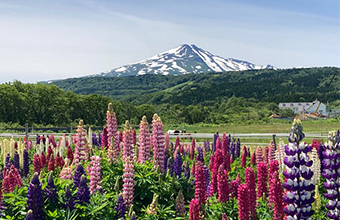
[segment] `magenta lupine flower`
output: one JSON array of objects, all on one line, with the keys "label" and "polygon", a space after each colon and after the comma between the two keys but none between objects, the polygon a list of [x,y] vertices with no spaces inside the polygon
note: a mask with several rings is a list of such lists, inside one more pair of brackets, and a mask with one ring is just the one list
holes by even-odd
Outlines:
[{"label": "magenta lupine flower", "polygon": [[145,161],[150,161],[150,136],[149,125],[145,116],[144,115],[140,123],[139,140],[139,148],[138,163],[145,163]]},{"label": "magenta lupine flower", "polygon": [[155,164],[154,162],[155,168],[159,167],[159,171],[162,172],[164,172],[164,147],[165,149],[164,142],[164,137],[163,126],[162,122],[160,118],[157,114],[154,114],[152,123],[152,127],[153,133],[152,131],[153,139],[153,150],[154,158]]},{"label": "magenta lupine flower", "polygon": [[222,151],[219,146],[219,139],[218,137],[216,144],[217,144],[216,149],[214,156],[214,163],[212,169],[212,177],[210,191],[210,195],[213,195],[216,191],[217,193],[217,178],[218,170],[219,166],[223,163],[223,156]]},{"label": "magenta lupine flower", "polygon": [[268,159],[268,163],[272,162],[271,161],[276,159],[275,154],[275,146],[272,140],[271,141],[269,147]]},{"label": "magenta lupine flower", "polygon": [[264,195],[262,194],[267,195],[267,181],[268,175],[267,164],[263,162],[257,165],[257,197],[259,198],[263,196]]},{"label": "magenta lupine flower", "polygon": [[193,139],[191,144],[190,153],[190,159],[193,160],[194,159],[196,144],[195,139]]},{"label": "magenta lupine flower", "polygon": [[[275,172],[279,173],[279,164],[277,160],[274,160],[270,161],[269,165],[268,182],[269,183],[270,183],[272,182],[273,176]],[[269,190],[268,202],[270,202],[268,203],[272,202],[274,194],[271,194]],[[269,188],[271,187],[270,184],[269,184]]]},{"label": "magenta lupine flower", "polygon": [[227,202],[229,199],[229,188],[228,177],[228,173],[225,169],[223,164],[221,164],[218,170],[217,183],[218,192],[217,197],[219,202],[220,201],[222,203]]},{"label": "magenta lupine flower", "polygon": [[206,202],[207,197],[206,196],[205,175],[205,174],[202,162],[201,161],[197,161],[195,175],[195,199],[197,199],[200,205],[201,204],[205,204]]},{"label": "magenta lupine flower", "polygon": [[103,190],[102,189],[101,184],[101,166],[100,162],[101,158],[95,155],[91,157],[90,168],[90,193],[93,194],[98,190],[99,191]]},{"label": "magenta lupine flower", "polygon": [[177,135],[175,143],[175,147],[174,152],[179,146],[180,148],[180,141],[178,136]]},{"label": "magenta lupine flower", "polygon": [[247,184],[249,191],[249,202],[250,216],[254,219],[256,219],[256,189],[255,174],[253,168],[249,167],[245,169],[245,183]]},{"label": "magenta lupine flower", "polygon": [[249,192],[248,185],[246,184],[241,184],[238,189],[238,204],[239,216],[239,220],[248,220],[250,219],[249,200]]},{"label": "magenta lupine flower", "polygon": [[132,162],[132,158],[128,157],[127,156],[124,162],[124,166],[123,173],[124,171],[123,178],[123,196],[125,203],[128,209],[133,203],[134,191],[134,166]]},{"label": "magenta lupine flower", "polygon": [[105,151],[108,147],[108,132],[106,126],[105,128],[104,126],[102,135],[101,140],[101,149],[105,149]]},{"label": "magenta lupine flower", "polygon": [[229,220],[226,214],[224,213],[223,212],[222,219],[223,220]]},{"label": "magenta lupine flower", "polygon": [[86,131],[84,128],[84,124],[83,120],[80,120],[79,123],[77,130],[77,133],[75,137],[75,148],[74,161],[75,165],[77,165],[79,164],[83,161],[87,159],[87,155],[85,147],[86,143]]},{"label": "magenta lupine flower", "polygon": [[241,167],[245,167],[246,165],[247,151],[246,147],[244,145],[242,152],[241,163]]},{"label": "magenta lupine flower", "polygon": [[222,150],[223,160],[224,166],[227,172],[229,172],[231,170],[230,167],[230,157],[229,152],[228,139],[225,133],[223,133],[222,138],[222,142],[221,146]]},{"label": "magenta lupine flower", "polygon": [[34,172],[37,172],[39,175],[42,168],[42,165],[41,160],[39,154],[34,154],[33,160],[33,164]]},{"label": "magenta lupine flower", "polygon": [[273,218],[275,220],[283,220],[284,214],[284,208],[283,193],[283,189],[280,178],[279,177],[278,171],[275,171],[272,175],[271,173],[271,177],[269,181],[269,193],[270,203],[272,204],[273,208],[274,215]]},{"label": "magenta lupine flower", "polygon": [[263,156],[263,152],[261,147],[259,145],[256,149],[256,164],[260,164],[258,163],[264,162]]},{"label": "magenta lupine flower", "polygon": [[124,130],[123,135],[123,160],[127,160],[128,158],[132,160],[133,160],[134,156],[134,150],[132,136],[132,131],[130,127],[130,125],[128,121],[126,121]]},{"label": "magenta lupine flower", "polygon": [[267,165],[269,162],[269,148],[267,145],[265,148],[264,159],[264,161]]},{"label": "magenta lupine flower", "polygon": [[167,132],[165,135],[165,150],[168,154],[170,150],[169,146],[170,144],[169,139],[169,135]]},{"label": "magenta lupine flower", "polygon": [[[112,103],[109,103],[107,113],[106,118],[108,137],[108,147],[112,146],[116,150],[117,154],[113,156],[117,156],[118,157],[120,150],[119,139],[118,134],[118,130],[116,116],[115,112],[113,110]],[[113,139],[114,143],[110,143]],[[113,158],[114,162],[117,158]]]},{"label": "magenta lupine flower", "polygon": [[20,187],[21,189],[22,183],[21,177],[18,171],[14,166],[15,165],[11,165],[10,170],[7,170],[6,166],[3,171],[3,179],[2,183],[3,191],[4,193],[8,193],[13,192],[13,191],[17,185],[19,189]]},{"label": "magenta lupine flower", "polygon": [[251,157],[251,161],[250,164],[254,166],[255,164],[256,166],[256,155],[254,151]]},{"label": "magenta lupine flower", "polygon": [[241,183],[241,180],[239,174],[238,174],[236,179],[231,181],[230,186],[230,196],[233,198],[237,198],[238,196],[238,188]]},{"label": "magenta lupine flower", "polygon": [[200,212],[201,206],[198,200],[196,199],[192,199],[190,203],[189,208],[190,220],[200,220]]}]

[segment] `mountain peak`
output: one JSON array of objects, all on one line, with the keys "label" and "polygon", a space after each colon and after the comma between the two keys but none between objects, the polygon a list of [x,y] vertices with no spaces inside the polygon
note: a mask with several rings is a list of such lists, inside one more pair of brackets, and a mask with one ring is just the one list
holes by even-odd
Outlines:
[{"label": "mountain peak", "polygon": [[142,61],[117,68],[105,73],[99,74],[102,76],[126,76],[150,74],[173,75],[179,75],[191,73],[199,73],[218,72],[247,70],[258,69],[276,69],[270,65],[263,66],[250,63],[246,61],[237,60],[231,58],[227,59],[214,55],[209,52],[202,49],[193,44],[182,44],[182,45],[164,52]]}]

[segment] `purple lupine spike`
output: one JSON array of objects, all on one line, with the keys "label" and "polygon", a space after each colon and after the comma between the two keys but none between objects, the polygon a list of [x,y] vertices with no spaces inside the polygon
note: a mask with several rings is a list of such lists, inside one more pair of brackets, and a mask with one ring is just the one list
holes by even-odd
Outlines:
[{"label": "purple lupine spike", "polygon": [[184,175],[188,180],[190,177],[190,168],[186,163],[186,166],[184,166]]},{"label": "purple lupine spike", "polygon": [[98,146],[100,146],[98,144],[98,140],[96,135],[93,131],[92,136],[92,141],[93,145]]},{"label": "purple lupine spike", "polygon": [[29,173],[29,157],[27,149],[24,149],[23,154],[23,176],[26,177]]},{"label": "purple lupine spike", "polygon": [[167,152],[165,152],[164,159],[164,165],[165,173],[167,171],[168,167],[168,162],[169,156]]},{"label": "purple lupine spike", "polygon": [[101,146],[102,140],[102,135],[100,131],[98,133],[98,144],[97,142],[98,146]]},{"label": "purple lupine spike", "polygon": [[197,159],[203,163],[204,163],[203,149],[201,147],[197,147],[198,155],[197,154]]},{"label": "purple lupine spike", "polygon": [[218,137],[219,137],[218,132],[217,131],[214,135],[213,146],[214,146],[213,150],[214,148],[213,153],[216,149],[216,142]]},{"label": "purple lupine spike", "polygon": [[79,182],[80,183],[81,176],[85,174],[85,171],[82,165],[80,164],[79,164],[76,169],[75,172],[73,179],[74,181],[74,188],[80,187],[79,186]]},{"label": "purple lupine spike", "polygon": [[172,177],[173,173],[173,169],[174,161],[173,157],[170,157],[168,158],[167,167]]},{"label": "purple lupine spike", "polygon": [[124,217],[126,213],[126,205],[122,196],[119,196],[115,207],[116,213],[116,219],[124,218]]},{"label": "purple lupine spike", "polygon": [[56,187],[54,183],[53,176],[53,172],[50,172],[48,176],[47,184],[45,190],[45,195],[47,200],[48,198],[48,201],[51,201],[54,205],[56,202],[57,192]]},{"label": "purple lupine spike", "polygon": [[237,155],[235,155],[238,159],[240,157],[241,149],[241,145],[240,140],[238,137],[236,144],[236,149],[235,154]]},{"label": "purple lupine spike", "polygon": [[133,212],[130,218],[130,220],[136,220],[136,216],[134,212]]},{"label": "purple lupine spike", "polygon": [[205,178],[205,185],[207,190],[208,190],[208,186],[210,182],[210,172],[207,166],[205,165],[203,166]]},{"label": "purple lupine spike", "polygon": [[39,180],[38,173],[34,173],[33,177],[30,184],[29,184],[27,197],[27,201],[28,207],[27,205],[28,210],[32,210],[34,219],[44,219],[43,210],[43,195],[42,186]]},{"label": "purple lupine spike", "polygon": [[36,138],[36,145],[40,145],[40,140],[41,140],[39,135],[37,133]]},{"label": "purple lupine spike", "polygon": [[13,164],[15,168],[19,171],[20,171],[19,159],[19,155],[17,151],[15,151],[13,159]]},{"label": "purple lupine spike", "polygon": [[31,210],[29,210],[26,215],[25,220],[34,220],[33,211]]},{"label": "purple lupine spike", "polygon": [[177,155],[174,161],[173,168],[173,173],[179,178],[181,177],[182,169],[182,158],[179,152],[179,150],[177,154]]},{"label": "purple lupine spike", "polygon": [[77,194],[77,201],[79,204],[86,203],[90,203],[90,193],[89,188],[87,184],[87,179],[85,175],[82,175],[79,184]]},{"label": "purple lupine spike", "polygon": [[11,157],[9,153],[8,153],[5,159],[5,165],[8,171],[9,169],[10,171],[11,164],[12,166],[10,159],[11,161]]},{"label": "purple lupine spike", "polygon": [[63,205],[64,209],[70,208],[69,209],[71,212],[74,209],[75,205],[74,197],[73,197],[71,192],[70,189],[69,185],[66,185],[65,190],[64,199],[65,197],[65,204]]}]

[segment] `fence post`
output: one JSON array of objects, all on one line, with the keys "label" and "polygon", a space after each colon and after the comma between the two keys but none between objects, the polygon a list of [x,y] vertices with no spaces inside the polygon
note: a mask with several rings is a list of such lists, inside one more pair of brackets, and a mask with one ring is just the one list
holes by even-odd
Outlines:
[{"label": "fence post", "polygon": [[29,136],[28,131],[28,123],[25,123],[25,128],[26,142],[26,146],[28,146],[28,140]]},{"label": "fence post", "polygon": [[274,134],[272,136],[274,145],[275,147],[275,151],[277,149],[276,140],[276,134]]}]

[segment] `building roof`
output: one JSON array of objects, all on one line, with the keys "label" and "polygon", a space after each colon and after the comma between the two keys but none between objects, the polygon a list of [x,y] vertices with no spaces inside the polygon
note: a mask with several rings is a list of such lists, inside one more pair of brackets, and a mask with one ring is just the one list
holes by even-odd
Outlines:
[{"label": "building roof", "polygon": [[320,102],[316,99],[315,101],[311,102],[297,102],[283,103],[279,103],[279,108],[297,108],[299,112],[301,112],[307,110],[313,106],[315,104]]}]

